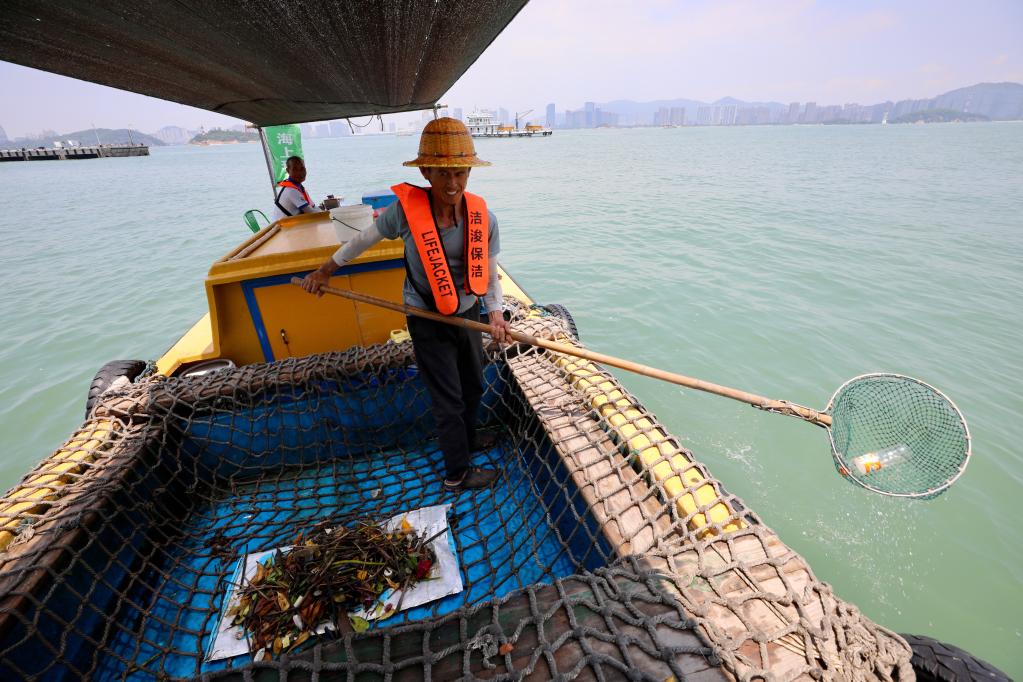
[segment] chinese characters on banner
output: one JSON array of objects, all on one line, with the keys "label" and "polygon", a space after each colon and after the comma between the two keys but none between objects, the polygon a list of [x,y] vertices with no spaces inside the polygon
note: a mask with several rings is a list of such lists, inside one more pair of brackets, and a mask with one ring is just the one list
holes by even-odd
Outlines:
[{"label": "chinese characters on banner", "polygon": [[264,151],[271,174],[271,179],[274,186],[287,177],[286,162],[290,156],[300,156],[304,158],[301,141],[301,130],[299,125],[288,124],[290,125],[268,126],[261,129]]}]

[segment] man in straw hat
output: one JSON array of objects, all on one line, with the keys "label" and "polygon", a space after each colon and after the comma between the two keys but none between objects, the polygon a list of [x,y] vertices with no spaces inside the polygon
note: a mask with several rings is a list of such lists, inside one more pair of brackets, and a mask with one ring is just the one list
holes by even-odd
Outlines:
[{"label": "man in straw hat", "polygon": [[[335,271],[384,238],[404,240],[406,276],[402,297],[407,305],[478,321],[480,297],[484,300],[494,341],[507,343],[509,326],[502,313],[502,295],[495,258],[499,251],[498,223],[481,197],[465,192],[472,167],[492,165],[477,157],[471,136],[462,121],[443,117],[430,122],[422,132],[417,158],[402,165],[418,168],[430,186],[426,189],[404,183],[392,187],[399,200],[375,220],[375,225],[345,244],[324,265],[304,278],[303,289],[318,294]],[[428,389],[446,467],[445,489],[453,490],[489,487],[498,476],[495,470],[470,466],[470,453],[476,444],[476,413],[483,391],[483,351],[481,333],[413,316],[407,320],[420,373]]]}]

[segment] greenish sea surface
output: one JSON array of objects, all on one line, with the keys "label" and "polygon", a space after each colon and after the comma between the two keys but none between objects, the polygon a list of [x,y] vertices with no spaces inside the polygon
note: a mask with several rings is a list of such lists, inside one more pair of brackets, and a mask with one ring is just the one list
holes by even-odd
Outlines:
[{"label": "greenish sea surface", "polygon": [[[1017,503],[1023,501],[1023,351],[1023,124],[940,124],[914,126],[742,127],[568,131],[543,139],[477,141],[479,154],[495,166],[472,171],[471,189],[485,196],[500,220],[503,264],[536,301],[567,305],[577,320],[583,341],[592,349],[777,398],[821,408],[844,380],[865,372],[892,371],[920,378],[947,392],[966,414],[974,439],[974,457],[964,477],[941,498],[923,502],[884,498],[846,483],[835,473],[823,430],[726,400],[617,371],[626,385],[830,584],[877,622],[899,632],[926,634],[957,644],[1023,679],[1023,528]],[[241,213],[257,206],[269,214],[272,198],[260,147],[246,146],[153,148],[151,157],[70,162],[0,164],[8,198],[0,218],[0,340],[0,484],[6,489],[59,444],[81,420],[88,385],[97,367],[112,359],[158,357],[207,309],[202,282],[210,263],[247,236]],[[379,136],[305,141],[310,189],[317,200],[330,192],[357,201],[363,192],[418,177],[399,163],[415,156],[416,137]]]}]

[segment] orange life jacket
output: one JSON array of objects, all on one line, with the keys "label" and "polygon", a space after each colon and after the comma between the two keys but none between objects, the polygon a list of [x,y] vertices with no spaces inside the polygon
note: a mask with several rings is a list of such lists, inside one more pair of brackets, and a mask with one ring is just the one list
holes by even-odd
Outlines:
[{"label": "orange life jacket", "polygon": [[[453,281],[441,238],[430,205],[429,190],[405,183],[390,187],[400,201],[408,222],[433,295],[434,303],[439,312],[446,315],[456,314],[459,306],[459,295]],[[464,288],[467,293],[484,296],[488,288],[489,260],[489,216],[486,204],[482,197],[464,191],[464,231],[465,237],[463,255],[465,270]]]},{"label": "orange life jacket", "polygon": [[[287,188],[289,187],[294,189],[300,193],[308,204],[312,204],[313,203],[307,191],[300,185],[288,179],[278,182],[278,187]],[[280,193],[276,196],[275,202],[280,209],[287,215],[292,215],[279,203]]]}]

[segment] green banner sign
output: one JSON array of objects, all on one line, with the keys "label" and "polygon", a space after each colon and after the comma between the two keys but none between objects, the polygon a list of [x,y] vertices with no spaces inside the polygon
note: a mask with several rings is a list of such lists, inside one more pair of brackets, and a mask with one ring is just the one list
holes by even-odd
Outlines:
[{"label": "green banner sign", "polygon": [[261,128],[261,136],[272,182],[274,186],[287,177],[286,160],[292,156],[304,156],[302,151],[301,136],[301,130],[299,125],[291,124],[287,125],[271,126]]}]

